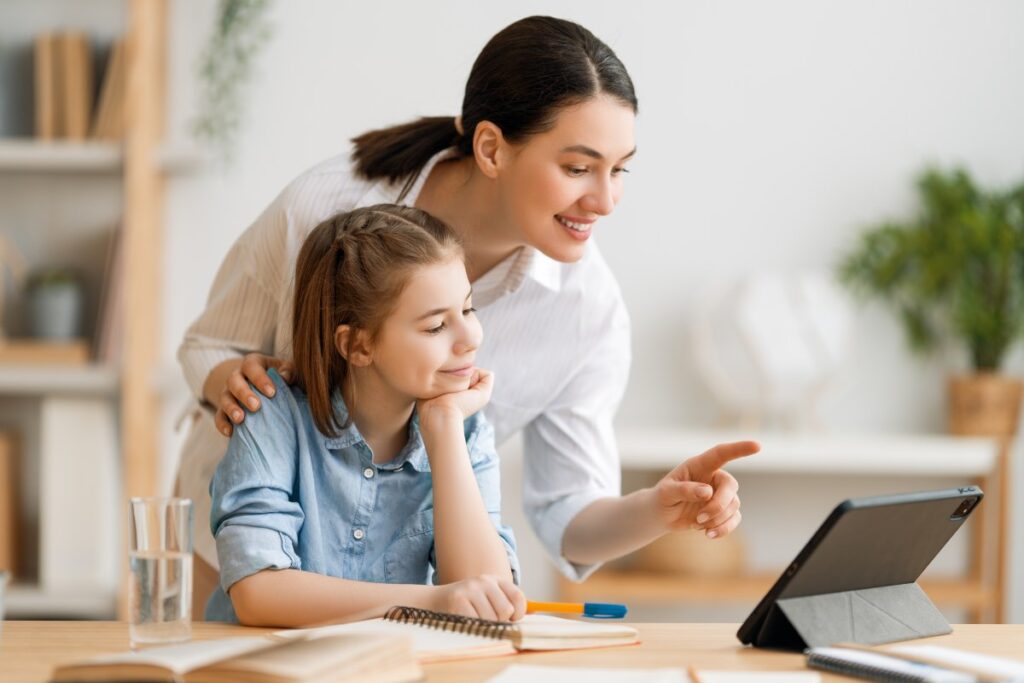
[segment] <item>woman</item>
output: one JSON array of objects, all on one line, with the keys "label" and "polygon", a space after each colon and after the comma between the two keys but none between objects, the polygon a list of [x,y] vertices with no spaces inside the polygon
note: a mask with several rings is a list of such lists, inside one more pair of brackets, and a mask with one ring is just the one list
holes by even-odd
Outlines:
[{"label": "woman", "polygon": [[[620,469],[611,421],[626,387],[629,365],[629,321],[617,283],[590,238],[599,218],[610,214],[621,196],[625,166],[635,153],[634,130],[637,100],[628,72],[612,50],[579,24],[548,17],[528,17],[498,32],[482,50],[469,74],[460,116],[427,118],[356,137],[353,150],[318,165],[292,182],[237,241],[217,274],[206,310],[188,331],[178,354],[191,387],[218,415],[202,414],[184,448],[178,490],[196,500],[200,520],[209,505],[208,486],[232,428],[245,418],[241,405],[257,411],[261,401],[250,385],[271,397],[275,391],[265,369],[275,367],[290,377],[292,272],[299,246],[312,228],[335,212],[378,203],[399,203],[425,210],[448,224],[461,238],[479,317],[489,337],[476,358],[497,376],[493,397],[485,411],[499,443],[522,429],[525,449],[524,504],[528,519],[563,574],[580,581],[604,561],[624,555],[672,530],[698,528],[712,538],[727,535],[741,522],[736,480],[720,468],[728,461],[757,451],[752,441],[720,445],[683,463],[651,488],[620,497]],[[215,554],[211,536],[197,532],[196,600],[204,600]]]}]

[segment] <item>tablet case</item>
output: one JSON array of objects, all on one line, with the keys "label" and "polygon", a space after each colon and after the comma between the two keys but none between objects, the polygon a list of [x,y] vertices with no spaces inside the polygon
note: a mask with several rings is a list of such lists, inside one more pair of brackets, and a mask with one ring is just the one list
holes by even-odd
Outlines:
[{"label": "tablet case", "polygon": [[970,487],[846,500],[833,511],[741,627],[737,635],[742,642],[761,647],[801,651],[806,648],[848,642],[870,645],[950,633],[952,628],[916,582],[921,573],[964,522],[984,495],[979,487]]},{"label": "tablet case", "polygon": [[842,641],[870,645],[950,633],[952,629],[944,617],[916,583],[780,599],[771,606],[753,644],[762,647],[801,651],[809,647],[828,646]]}]

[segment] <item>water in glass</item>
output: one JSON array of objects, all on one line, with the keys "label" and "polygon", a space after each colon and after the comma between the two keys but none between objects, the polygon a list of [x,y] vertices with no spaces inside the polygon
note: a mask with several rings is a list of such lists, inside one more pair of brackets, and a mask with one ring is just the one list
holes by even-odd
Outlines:
[{"label": "water in glass", "polygon": [[129,553],[131,584],[130,592],[131,626],[130,638],[133,643],[140,644],[184,641],[190,639],[192,566],[192,554],[187,552],[165,551],[134,551]]}]

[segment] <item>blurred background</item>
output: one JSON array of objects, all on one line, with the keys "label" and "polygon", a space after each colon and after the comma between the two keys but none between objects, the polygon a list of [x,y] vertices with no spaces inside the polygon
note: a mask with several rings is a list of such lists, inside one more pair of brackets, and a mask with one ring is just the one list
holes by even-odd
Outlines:
[{"label": "blurred background", "polygon": [[0,371],[0,567],[14,570],[6,616],[111,618],[126,566],[121,533],[128,494],[170,494],[191,401],[174,355],[185,329],[202,309],[216,268],[236,238],[293,177],[323,159],[344,152],[354,134],[424,115],[455,115],[472,62],[490,36],[520,17],[547,13],[580,22],[613,48],[628,68],[640,96],[636,154],[622,202],[594,237],[619,280],[634,324],[631,382],[617,418],[626,490],[651,484],[676,463],[736,434],[760,439],[765,451],[737,467],[745,521],[736,536],[712,543],[683,533],[600,571],[580,586],[560,582],[520,511],[521,451],[516,442],[503,445],[504,509],[519,538],[526,590],[531,597],[625,601],[637,620],[740,621],[832,508],[846,497],[981,483],[989,495],[975,518],[930,567],[926,589],[951,620],[1024,621],[1024,507],[1015,504],[1024,485],[1014,440],[1019,413],[1024,272],[1024,4],[1012,1],[711,2],[397,2],[141,0],[4,0],[0,5]]}]

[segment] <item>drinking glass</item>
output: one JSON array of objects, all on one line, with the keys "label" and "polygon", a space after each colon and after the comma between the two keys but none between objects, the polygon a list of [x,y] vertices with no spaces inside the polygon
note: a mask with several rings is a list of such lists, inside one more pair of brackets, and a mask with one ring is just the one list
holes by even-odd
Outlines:
[{"label": "drinking glass", "polygon": [[191,631],[193,507],[190,498],[131,498],[129,515],[130,611],[129,638],[133,647],[184,641],[189,640]]},{"label": "drinking glass", "polygon": [[2,631],[2,625],[4,617],[5,591],[9,578],[9,572],[0,569],[0,631]]}]

